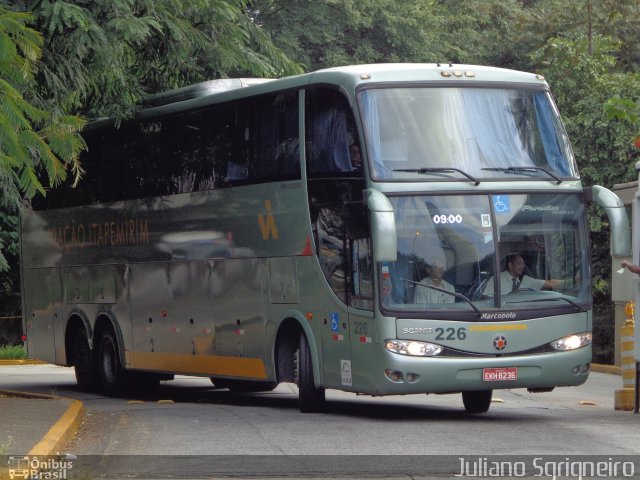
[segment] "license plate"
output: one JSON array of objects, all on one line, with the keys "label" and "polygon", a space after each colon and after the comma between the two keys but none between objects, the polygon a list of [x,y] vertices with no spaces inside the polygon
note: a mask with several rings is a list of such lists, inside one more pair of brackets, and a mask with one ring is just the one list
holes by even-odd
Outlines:
[{"label": "license plate", "polygon": [[483,368],[483,381],[489,382],[498,381],[512,381],[517,380],[517,367],[507,367],[503,368]]}]

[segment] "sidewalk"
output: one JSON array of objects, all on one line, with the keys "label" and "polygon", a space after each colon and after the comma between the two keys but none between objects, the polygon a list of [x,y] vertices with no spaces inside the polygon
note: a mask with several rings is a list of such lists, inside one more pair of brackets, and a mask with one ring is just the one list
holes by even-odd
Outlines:
[{"label": "sidewalk", "polygon": [[[74,434],[84,417],[84,407],[82,402],[78,400],[49,395],[0,389],[0,456],[23,455],[53,455],[63,452],[65,446]],[[43,363],[38,361],[24,360],[17,360],[13,361],[3,360],[0,363],[0,370],[3,365],[25,365]],[[0,465],[0,480],[2,477],[2,465]]]},{"label": "sidewalk", "polygon": [[30,395],[25,397],[19,392],[4,391],[0,390],[0,405],[2,432],[0,439],[0,447],[4,455],[22,456],[27,454],[32,455],[51,455],[62,451],[66,443],[75,432],[75,428],[82,419],[82,405],[79,401],[61,398]]}]

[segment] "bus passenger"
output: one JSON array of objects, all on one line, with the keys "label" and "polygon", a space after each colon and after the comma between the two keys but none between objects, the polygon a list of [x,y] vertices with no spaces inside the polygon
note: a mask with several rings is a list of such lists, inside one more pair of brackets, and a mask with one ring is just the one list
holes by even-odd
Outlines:
[{"label": "bus passenger", "polygon": [[450,283],[443,279],[443,275],[446,267],[440,262],[435,262],[426,268],[428,276],[420,280],[420,285],[415,285],[414,296],[414,303],[425,303],[429,304],[446,303],[452,303],[456,301],[454,296],[441,291],[427,287],[432,286],[450,292],[455,292],[455,288]]},{"label": "bus passenger", "polygon": [[362,166],[361,153],[358,144],[354,142],[350,145],[349,149],[352,168],[353,171],[361,170]]},{"label": "bus passenger", "polygon": [[[500,274],[501,289],[502,295],[520,290],[551,290],[565,287],[565,280],[549,279],[537,279],[524,274],[525,264],[524,260],[520,254],[516,253],[506,255],[506,269]],[[494,294],[493,277],[491,277],[488,282],[483,293],[485,295],[490,296]]]}]

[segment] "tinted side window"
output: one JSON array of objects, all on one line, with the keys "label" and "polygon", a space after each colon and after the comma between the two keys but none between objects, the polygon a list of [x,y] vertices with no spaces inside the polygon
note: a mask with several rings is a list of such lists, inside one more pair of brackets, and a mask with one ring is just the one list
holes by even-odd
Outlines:
[{"label": "tinted side window", "polygon": [[273,180],[300,179],[298,119],[298,91],[284,93],[262,97],[253,102],[242,105],[250,109],[249,120],[246,132],[246,136],[249,146],[250,180],[256,183]]},{"label": "tinted side window", "polygon": [[125,166],[128,159],[122,147],[128,144],[131,131],[123,126],[123,128],[116,130],[112,128],[95,128],[82,133],[87,145],[88,150],[83,153],[80,159],[84,173],[82,178],[76,187],[72,187],[70,179],[60,186],[49,191],[44,199],[37,197],[33,199],[33,206],[36,210],[44,208],[62,208],[77,205],[84,205],[106,201],[116,200],[126,195],[125,180],[127,174]]},{"label": "tinted side window", "polygon": [[357,137],[354,120],[346,98],[336,90],[324,88],[309,89],[306,93],[306,152],[307,170],[310,177],[330,174],[351,175],[361,175],[362,169],[360,154],[361,150]]},{"label": "tinted side window", "polygon": [[165,157],[164,167],[168,181],[166,190],[157,194],[179,193],[280,180],[300,178],[298,139],[298,111],[297,92],[288,92],[232,102],[212,105],[201,110],[170,117],[163,121],[162,134],[154,144],[162,146],[157,151],[151,144],[145,148],[157,158]]},{"label": "tinted side window", "polygon": [[86,173],[76,189],[66,185],[52,191],[44,202],[35,198],[34,208],[53,208],[215,189],[238,185],[300,178],[298,138],[298,91],[291,91],[207,106],[196,110],[126,122],[119,128],[108,126],[89,130],[85,135],[89,149],[81,158]]},{"label": "tinted side window", "polygon": [[229,186],[239,181],[246,181],[248,177],[248,169],[245,139],[245,118],[241,115],[237,103],[214,105],[207,110],[207,117],[210,126],[207,144],[207,158],[210,163],[215,176],[214,183],[215,188],[221,188]]},{"label": "tinted side window", "polygon": [[[149,197],[164,193],[166,193],[167,186],[165,165],[167,161],[168,152],[165,137],[170,134],[167,130],[166,122],[162,119],[156,119],[151,121],[137,122],[131,128],[136,132],[123,142],[117,143],[118,157],[124,159],[125,166],[126,193],[124,198],[129,199]],[[118,138],[117,132],[114,136],[114,140]]]},{"label": "tinted side window", "polygon": [[166,194],[185,193],[212,189],[216,188],[216,182],[217,174],[214,161],[216,151],[214,147],[211,124],[205,111],[201,110],[170,117],[164,122],[166,133],[162,136],[161,149],[154,152],[155,156],[165,156],[165,170],[166,184],[164,189],[157,194]]}]

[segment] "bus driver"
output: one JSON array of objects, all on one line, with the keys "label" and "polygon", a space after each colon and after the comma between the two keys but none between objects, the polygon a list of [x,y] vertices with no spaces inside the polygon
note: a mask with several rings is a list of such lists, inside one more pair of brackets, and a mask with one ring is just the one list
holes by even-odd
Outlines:
[{"label": "bus driver", "polygon": [[[500,274],[501,290],[502,294],[510,293],[521,289],[528,290],[551,290],[565,287],[565,280],[549,279],[537,279],[524,274],[525,264],[524,260],[520,254],[516,253],[512,253],[507,255],[505,260],[506,266],[505,270]],[[491,297],[494,293],[494,282],[492,277],[488,281],[483,294]]]}]

